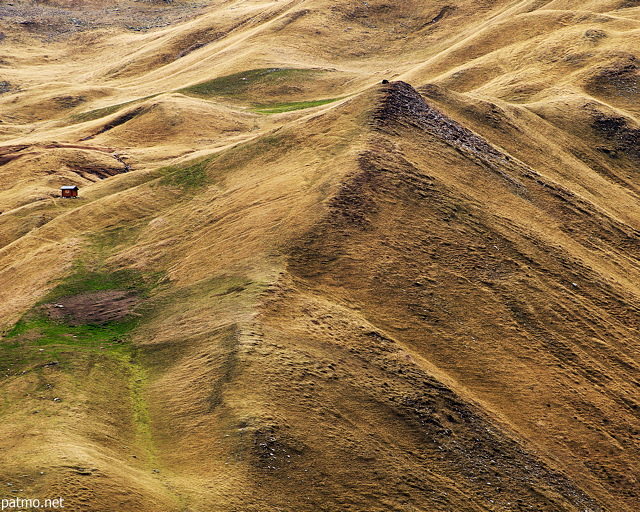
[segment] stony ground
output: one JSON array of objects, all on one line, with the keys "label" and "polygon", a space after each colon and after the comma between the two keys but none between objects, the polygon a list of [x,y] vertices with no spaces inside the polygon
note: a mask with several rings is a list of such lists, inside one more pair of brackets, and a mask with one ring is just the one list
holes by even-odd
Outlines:
[{"label": "stony ground", "polygon": [[169,2],[117,1],[107,2],[107,7],[101,2],[72,1],[68,2],[35,2],[20,0],[14,0],[0,5],[0,27],[13,34],[19,31],[40,38],[44,41],[58,41],[75,34],[98,29],[115,28],[133,31],[147,31],[168,26],[174,23],[187,20],[202,13],[205,6],[204,2]]}]

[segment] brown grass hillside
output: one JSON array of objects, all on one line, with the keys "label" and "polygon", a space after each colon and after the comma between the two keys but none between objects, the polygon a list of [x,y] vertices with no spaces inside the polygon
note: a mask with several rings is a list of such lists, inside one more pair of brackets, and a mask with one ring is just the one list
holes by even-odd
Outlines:
[{"label": "brown grass hillside", "polygon": [[[66,511],[248,512],[505,511],[635,512],[640,509],[640,219],[639,4],[627,0],[478,2],[276,0],[270,1],[12,1],[0,6],[0,405],[0,482],[3,500],[63,498]],[[79,198],[61,199],[61,185],[78,185]]]}]

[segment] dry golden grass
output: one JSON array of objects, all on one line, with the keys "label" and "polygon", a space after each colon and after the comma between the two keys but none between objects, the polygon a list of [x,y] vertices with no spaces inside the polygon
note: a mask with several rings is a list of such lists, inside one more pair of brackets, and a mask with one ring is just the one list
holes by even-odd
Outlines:
[{"label": "dry golden grass", "polygon": [[[0,381],[2,395],[0,437],[2,497],[65,498],[65,510],[190,511],[527,511],[632,512],[640,509],[640,400],[639,289],[640,183],[640,76],[635,51],[640,34],[640,6],[625,0],[458,2],[211,1],[207,2],[59,1],[35,3],[17,0],[0,7],[3,54],[0,64]],[[138,297],[129,317],[85,326],[64,309],[96,293],[101,297]],[[111,318],[108,301],[85,300],[89,317]],[[60,199],[59,186],[78,185],[80,198]]]}]

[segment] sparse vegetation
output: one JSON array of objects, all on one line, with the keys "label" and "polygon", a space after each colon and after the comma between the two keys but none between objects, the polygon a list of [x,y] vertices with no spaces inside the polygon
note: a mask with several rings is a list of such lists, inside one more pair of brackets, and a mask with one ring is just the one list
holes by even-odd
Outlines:
[{"label": "sparse vegetation", "polygon": [[259,113],[268,114],[280,113],[315,107],[331,103],[344,98],[329,98],[331,99],[326,99],[311,101],[298,102],[257,105],[253,108],[254,111]]},{"label": "sparse vegetation", "polygon": [[193,191],[197,189],[205,187],[210,181],[207,175],[207,164],[214,159],[210,157],[187,166],[173,166],[165,167],[159,171],[165,175],[157,182],[161,185],[179,187],[186,191]]},{"label": "sparse vegetation", "polygon": [[323,72],[323,70],[309,69],[279,68],[266,68],[249,70],[217,78],[180,89],[179,92],[205,98],[209,98],[217,96],[242,98],[249,90],[257,86],[278,83],[276,82],[298,81]]}]

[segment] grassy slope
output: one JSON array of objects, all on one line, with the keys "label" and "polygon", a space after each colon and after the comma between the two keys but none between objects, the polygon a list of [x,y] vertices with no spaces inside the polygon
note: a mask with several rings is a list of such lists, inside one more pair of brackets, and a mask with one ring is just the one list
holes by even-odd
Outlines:
[{"label": "grassy slope", "polygon": [[[557,1],[541,10],[533,3],[461,3],[452,10],[416,2],[330,5],[310,2],[213,4],[205,16],[157,31],[80,38],[26,50],[14,36],[7,77],[25,90],[3,96],[5,145],[26,144],[35,155],[4,164],[30,178],[3,193],[0,312],[3,324],[3,449],[8,456],[0,474],[30,494],[67,496],[67,509],[190,510],[636,510],[638,418],[637,275],[638,191],[633,137],[637,135],[635,69],[622,43],[637,35],[637,11],[602,2],[578,6]],[[96,329],[52,324],[31,311],[19,331],[8,329],[80,262],[89,270],[76,284],[126,268],[157,284],[148,290],[142,319],[124,338],[119,325]],[[86,144],[124,154],[134,171],[104,180],[71,174],[106,160],[52,152],[50,141],[80,144]],[[494,144],[459,129],[445,115],[426,120],[418,97],[396,85],[363,90],[364,85],[397,75],[410,79],[434,105]],[[45,199],[58,186],[41,172],[61,159],[70,166],[64,176],[81,185],[83,198],[72,203]],[[288,113],[252,115],[243,108],[252,104],[316,107]],[[207,84],[205,99],[172,93],[194,84]],[[66,68],[69,42],[84,49]],[[351,99],[323,107],[317,101],[356,93]],[[86,65],[97,58],[110,64],[99,69]],[[81,77],[69,95],[68,75]],[[265,79],[263,69],[288,69]]]}]

